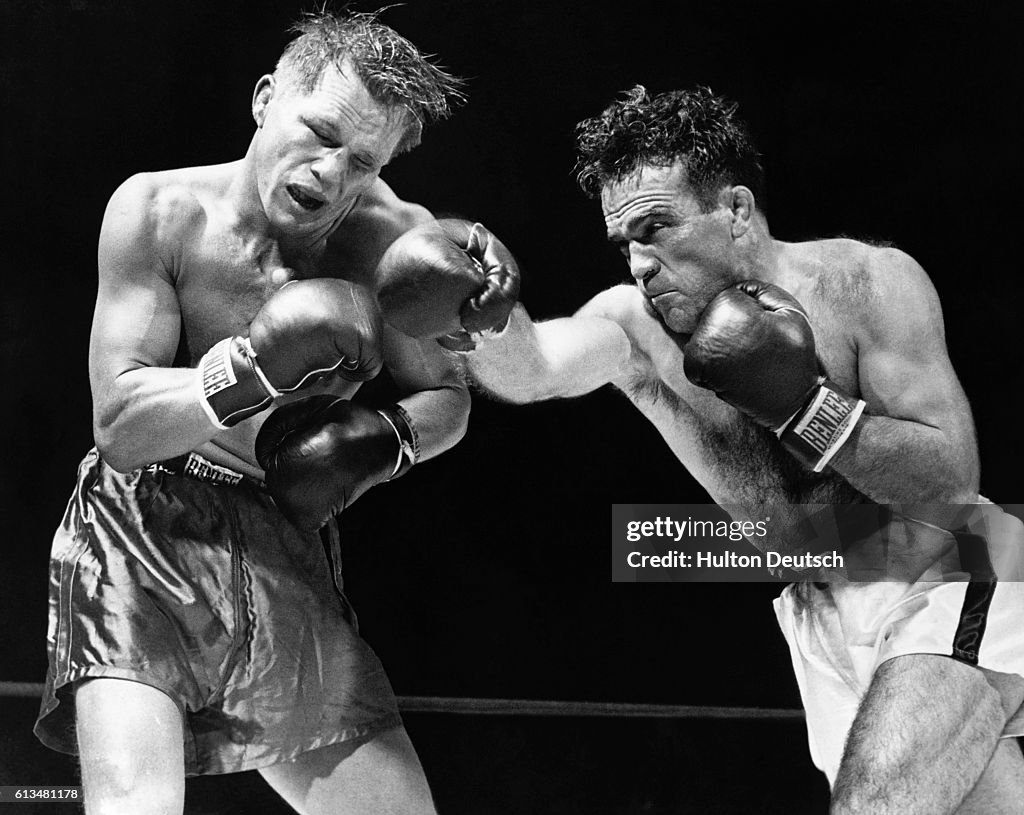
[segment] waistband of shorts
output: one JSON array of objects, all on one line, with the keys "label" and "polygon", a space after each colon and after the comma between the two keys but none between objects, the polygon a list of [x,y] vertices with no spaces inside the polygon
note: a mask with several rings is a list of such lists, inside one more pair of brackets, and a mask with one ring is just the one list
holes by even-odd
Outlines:
[{"label": "waistband of shorts", "polygon": [[187,477],[197,481],[225,486],[237,486],[242,485],[265,491],[267,490],[265,482],[252,476],[238,472],[213,462],[193,451],[187,454],[152,464],[146,470]]}]

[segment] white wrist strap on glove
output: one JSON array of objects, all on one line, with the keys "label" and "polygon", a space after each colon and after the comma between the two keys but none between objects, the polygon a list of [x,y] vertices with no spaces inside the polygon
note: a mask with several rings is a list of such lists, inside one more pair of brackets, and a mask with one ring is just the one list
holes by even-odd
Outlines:
[{"label": "white wrist strap on glove", "polygon": [[851,398],[842,393],[834,383],[824,377],[819,377],[818,386],[808,404],[800,410],[776,432],[785,447],[791,451],[802,463],[814,472],[821,472],[848,439],[861,416],[866,405],[864,400]]},{"label": "white wrist strap on glove", "polygon": [[[402,475],[417,462],[418,454],[418,448],[416,436],[407,414],[400,405],[395,405],[388,409],[383,409],[376,411],[387,422],[394,432],[399,445],[395,467],[386,480],[389,481]],[[400,425],[407,432],[403,435]]]}]

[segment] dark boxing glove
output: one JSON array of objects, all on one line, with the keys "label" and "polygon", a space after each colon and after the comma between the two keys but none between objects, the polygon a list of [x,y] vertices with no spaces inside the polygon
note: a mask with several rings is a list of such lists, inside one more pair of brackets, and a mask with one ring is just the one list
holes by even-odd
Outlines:
[{"label": "dark boxing glove", "polygon": [[405,411],[398,405],[378,410],[331,396],[315,396],[282,406],[273,412],[262,425],[255,443],[257,460],[265,471],[267,487],[284,516],[301,530],[315,530],[346,508],[373,486],[404,474],[415,462],[418,451],[412,425]]},{"label": "dark boxing glove", "polygon": [[331,373],[356,382],[373,378],[382,368],[380,317],[370,293],[347,281],[334,279],[311,279],[288,283],[268,299],[250,324],[248,337],[229,337],[217,343],[204,355],[198,366],[200,401],[210,419],[220,428],[229,427],[268,408],[276,396],[298,390]]},{"label": "dark boxing glove", "polygon": [[471,335],[487,330],[502,330],[518,297],[520,276],[518,267],[510,251],[481,224],[457,219],[444,219],[414,228],[397,239],[383,255],[376,272],[377,296],[385,321],[407,335],[418,339],[435,338],[454,350],[468,350],[475,346]]},{"label": "dark boxing glove", "polygon": [[708,305],[684,350],[684,373],[693,384],[714,391],[717,396],[778,435],[784,445],[808,468],[819,473],[850,435],[866,404],[841,393],[835,384],[822,375],[816,353],[813,332],[805,311],[796,299],[778,286],[750,279],[723,291]]}]

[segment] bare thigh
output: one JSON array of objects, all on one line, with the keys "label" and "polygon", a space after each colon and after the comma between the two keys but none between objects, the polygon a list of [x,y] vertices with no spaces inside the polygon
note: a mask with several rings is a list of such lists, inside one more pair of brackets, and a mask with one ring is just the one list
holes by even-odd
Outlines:
[{"label": "bare thigh", "polygon": [[978,783],[956,811],[956,815],[1022,815],[1024,811],[1024,755],[1015,739],[1001,739],[993,757]]},{"label": "bare thigh", "polygon": [[404,727],[399,726],[382,732],[372,737],[328,746],[302,754],[297,759],[259,770],[264,778],[298,813],[310,815],[437,815],[422,767]]},{"label": "bare thigh", "polygon": [[876,673],[851,728],[833,791],[833,815],[887,815],[938,815],[956,813],[976,788],[991,801],[988,813],[1017,812],[1009,800],[995,808],[995,798],[1010,793],[1020,781],[1020,767],[1008,749],[996,749],[1007,719],[1005,703],[980,670],[943,656],[922,654],[897,657],[883,664]]},{"label": "bare thigh", "polygon": [[85,680],[77,685],[75,695],[76,723],[86,815],[106,815],[110,813],[131,813],[139,815],[177,815],[182,812],[184,800],[184,764],[183,727],[179,709],[168,696],[153,687],[129,680],[98,678]]}]

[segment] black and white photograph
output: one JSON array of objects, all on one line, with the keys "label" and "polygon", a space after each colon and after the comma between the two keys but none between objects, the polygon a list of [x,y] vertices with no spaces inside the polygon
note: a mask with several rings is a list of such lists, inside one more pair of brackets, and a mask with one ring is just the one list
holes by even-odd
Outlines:
[{"label": "black and white photograph", "polygon": [[1017,196],[1024,183],[1020,5],[1006,0],[838,4],[413,0],[404,3],[207,0],[6,0],[0,7],[0,93],[6,270],[0,327],[7,448],[0,461],[5,563],[0,579],[0,804],[42,813],[400,815],[1024,815],[1024,494],[1019,475],[1024,423],[1013,417],[1024,370]]}]

